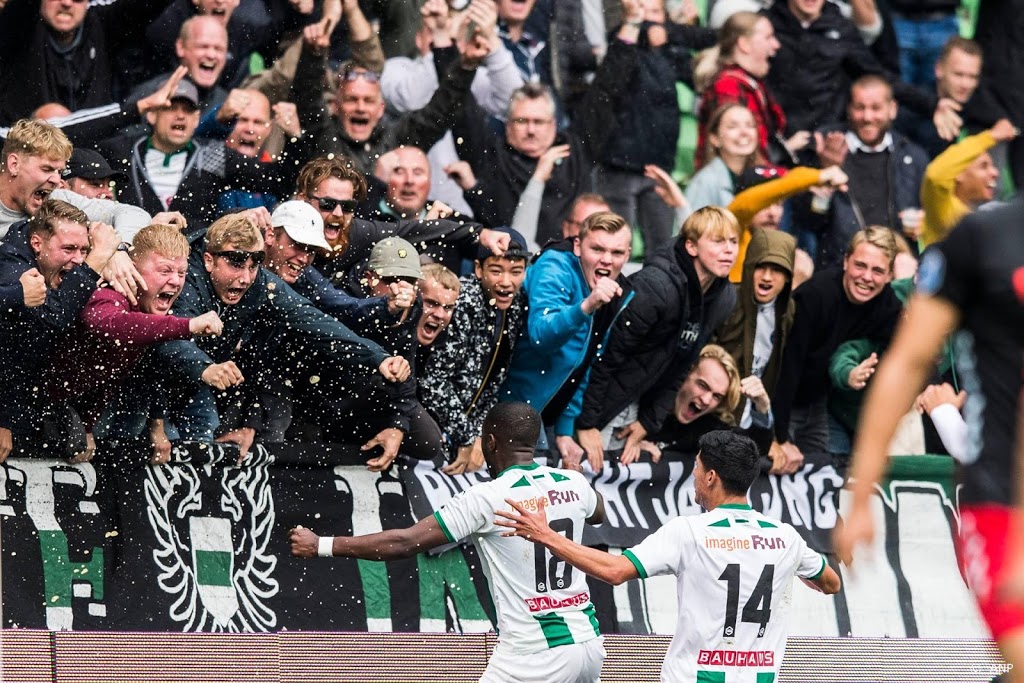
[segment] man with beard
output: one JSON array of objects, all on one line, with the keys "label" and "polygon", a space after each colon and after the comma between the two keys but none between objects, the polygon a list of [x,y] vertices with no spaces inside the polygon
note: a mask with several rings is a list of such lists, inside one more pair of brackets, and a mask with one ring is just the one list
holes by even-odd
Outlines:
[{"label": "man with beard", "polygon": [[573,439],[575,418],[579,413],[591,367],[607,344],[609,332],[615,320],[633,298],[632,288],[621,273],[631,251],[632,229],[620,215],[604,211],[595,213],[584,220],[577,237],[550,244],[530,268],[523,286],[529,304],[527,320],[510,363],[509,376],[502,389],[504,399],[527,402],[541,412],[546,432],[541,448],[552,446],[563,459],[577,464],[584,452]]},{"label": "man with beard", "polygon": [[[0,395],[5,396],[0,411],[0,461],[11,453],[12,439],[42,446],[42,400],[39,378],[40,371],[59,339],[73,328],[86,304],[96,289],[102,272],[118,247],[119,238],[111,226],[90,222],[81,210],[58,200],[47,200],[40,206],[31,220],[17,225],[0,244],[0,315],[0,353],[5,360],[5,370],[0,377]],[[45,446],[62,457],[73,457],[85,450],[62,440]]]},{"label": "man with beard", "polygon": [[420,399],[446,436],[455,459],[444,471],[451,475],[479,469],[483,464],[480,437],[484,416],[499,401],[500,391],[525,316],[526,302],[521,289],[530,257],[524,237],[509,228],[504,228],[510,238],[507,249],[500,257],[480,246],[474,265],[474,275],[463,278],[454,317],[446,339],[432,354],[420,383]]},{"label": "man with beard", "polygon": [[[189,250],[188,241],[175,226],[154,224],[142,229],[135,237],[130,254],[146,284],[136,305],[111,288],[97,289],[85,305],[80,321],[72,334],[64,340],[47,369],[45,386],[48,399],[52,402],[66,403],[75,409],[86,432],[89,451],[94,449],[94,429],[105,408],[116,400],[124,382],[150,345],[169,340],[189,339],[193,336],[218,335],[223,327],[217,312],[212,311],[190,319],[173,316],[169,313],[184,284]],[[152,464],[167,462],[170,452],[170,444],[164,432],[162,415],[149,415],[149,436],[153,447]],[[146,416],[146,410],[136,405],[129,408]]]},{"label": "man with beard", "polygon": [[[446,253],[454,249],[462,257],[473,258],[479,245],[494,254],[503,254],[510,238],[506,233],[484,228],[478,223],[440,219],[428,212],[427,221],[381,222],[358,219],[353,217],[358,203],[367,197],[366,180],[346,157],[319,157],[304,165],[297,179],[295,197],[308,203],[319,210],[324,222],[324,236],[331,249],[316,261],[315,266],[336,284],[344,284],[353,269],[367,260],[374,245],[388,236],[397,235],[409,240],[423,253]],[[457,271],[460,263],[445,263]]]},{"label": "man with beard", "polygon": [[916,209],[920,206],[921,184],[929,160],[923,149],[892,128],[899,109],[890,84],[879,75],[867,75],[858,79],[851,85],[845,128],[829,132],[818,154],[821,167],[839,166],[848,178],[846,192],[826,193],[831,199],[825,212],[819,213],[812,208],[814,193],[797,200],[795,224],[820,235],[819,250],[816,261],[818,268],[840,266],[847,245],[854,234],[865,225],[884,225],[904,232],[909,240],[917,241],[920,219]]}]

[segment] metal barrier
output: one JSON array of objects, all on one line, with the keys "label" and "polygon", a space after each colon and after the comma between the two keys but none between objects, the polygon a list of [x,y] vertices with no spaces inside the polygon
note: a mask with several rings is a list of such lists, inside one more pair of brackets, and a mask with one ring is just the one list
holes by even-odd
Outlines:
[{"label": "metal barrier", "polygon": [[[0,633],[2,664],[0,679],[5,683],[198,683],[267,683],[456,682],[477,680],[496,641],[495,634],[457,634],[282,632],[272,634],[116,633],[7,630]],[[993,643],[989,640],[791,637],[779,680],[784,683],[952,682],[961,683],[986,682],[1006,669]],[[601,677],[605,683],[657,681],[660,665],[670,639],[665,636],[608,635],[604,641],[608,654]]]}]

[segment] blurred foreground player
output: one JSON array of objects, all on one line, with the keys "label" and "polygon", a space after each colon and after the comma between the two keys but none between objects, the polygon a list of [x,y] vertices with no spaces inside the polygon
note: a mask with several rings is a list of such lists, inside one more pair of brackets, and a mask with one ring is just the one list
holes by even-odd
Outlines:
[{"label": "blurred foreground player", "polygon": [[1016,423],[1020,410],[1024,353],[1024,226],[1020,219],[1024,201],[1019,197],[1006,206],[968,215],[946,238],[924,253],[917,277],[917,289],[893,341],[878,368],[860,415],[850,472],[852,504],[844,525],[836,528],[835,547],[840,559],[848,563],[857,544],[870,543],[875,532],[870,500],[886,469],[888,444],[900,419],[923,387],[946,336],[955,331],[957,370],[969,395],[963,411],[968,424],[968,447],[963,455],[959,559],[979,607],[1006,662],[1014,666],[1007,680],[1020,681],[1024,670],[1024,607],[1000,588],[1008,578],[1019,585],[1024,569],[1019,513],[1013,507],[1022,503],[1019,464],[1014,456]]}]

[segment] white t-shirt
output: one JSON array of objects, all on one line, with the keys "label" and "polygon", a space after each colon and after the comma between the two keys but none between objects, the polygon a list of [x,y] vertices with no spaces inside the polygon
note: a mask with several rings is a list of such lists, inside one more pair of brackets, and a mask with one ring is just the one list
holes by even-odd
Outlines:
[{"label": "white t-shirt", "polygon": [[678,613],[676,630],[662,668],[662,681],[669,683],[692,683],[696,680],[729,683],[772,683],[776,680],[786,645],[788,600],[785,596],[794,575],[816,579],[825,569],[825,557],[810,549],[792,526],[766,517],[745,505],[723,505],[705,514],[674,518],[633,549],[624,551],[642,577],[670,574],[677,576]]},{"label": "white t-shirt", "polygon": [[600,636],[595,610],[590,598],[585,574],[552,556],[545,548],[522,538],[501,536],[507,529],[494,525],[496,509],[512,510],[504,499],[513,499],[532,511],[544,506],[551,527],[576,542],[581,543],[584,522],[596,511],[597,495],[581,473],[532,464],[509,467],[492,481],[476,485],[456,496],[434,515],[448,539],[454,542],[470,535],[477,548],[496,608],[500,640],[503,646],[521,654],[528,654],[563,645],[585,642]]}]

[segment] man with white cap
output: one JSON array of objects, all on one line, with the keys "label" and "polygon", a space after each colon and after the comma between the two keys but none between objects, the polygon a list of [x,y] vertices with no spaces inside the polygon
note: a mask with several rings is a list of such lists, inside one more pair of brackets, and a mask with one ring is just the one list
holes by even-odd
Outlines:
[{"label": "man with white cap", "polygon": [[[265,256],[263,266],[290,285],[300,294],[308,299],[319,309],[354,329],[362,328],[361,320],[379,318],[389,321],[399,312],[398,289],[372,298],[362,295],[354,296],[336,287],[316,269],[310,267],[319,251],[331,249],[324,235],[324,222],[320,212],[304,201],[292,200],[281,203],[271,215],[270,226],[264,229]],[[413,304],[408,299],[415,296],[415,290],[410,288],[401,308],[407,308]]]}]

